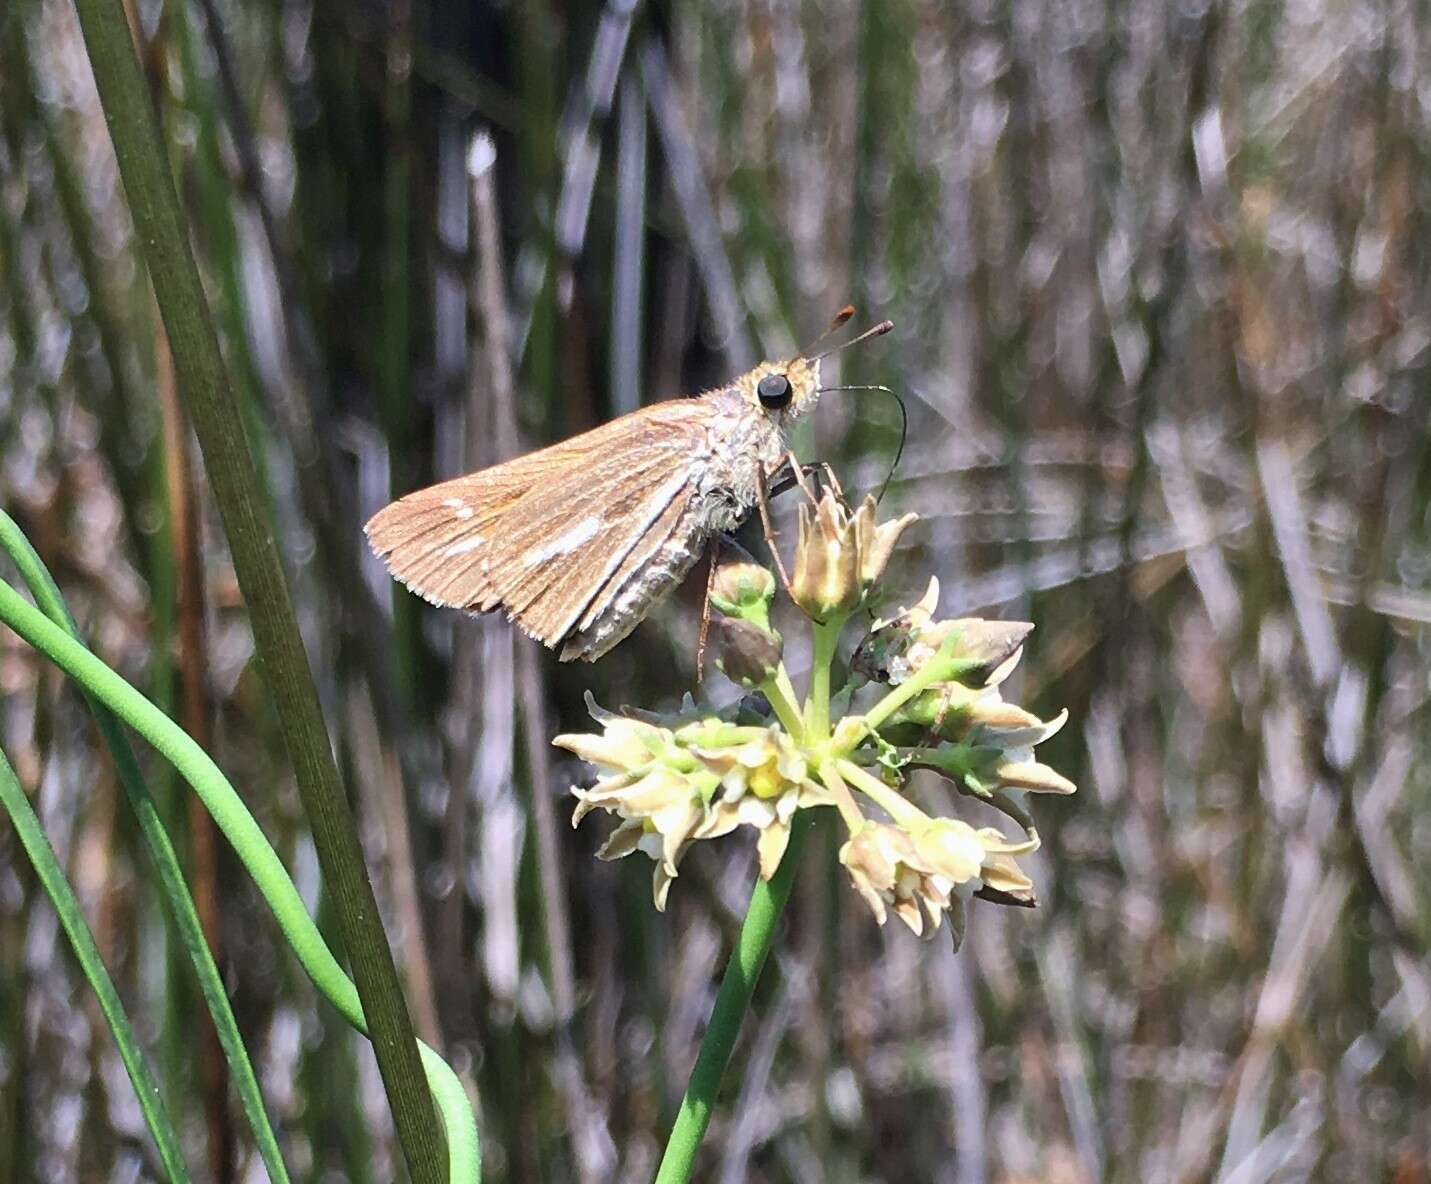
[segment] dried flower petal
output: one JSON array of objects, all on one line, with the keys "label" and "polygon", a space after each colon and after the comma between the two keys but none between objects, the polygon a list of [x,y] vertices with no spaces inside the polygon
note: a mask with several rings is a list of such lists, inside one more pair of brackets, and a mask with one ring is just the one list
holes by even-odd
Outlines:
[{"label": "dried flower petal", "polygon": [[867,593],[883,574],[901,535],[918,518],[918,514],[908,513],[897,519],[876,524],[875,517],[877,506],[873,495],[866,497],[854,517],[859,553],[859,575],[863,591]]}]

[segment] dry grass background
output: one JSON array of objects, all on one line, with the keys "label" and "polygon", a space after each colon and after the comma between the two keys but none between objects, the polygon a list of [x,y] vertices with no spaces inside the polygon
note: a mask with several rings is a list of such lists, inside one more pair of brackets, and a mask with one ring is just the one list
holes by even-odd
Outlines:
[{"label": "dry grass background", "polygon": [[[595,863],[599,826],[566,827],[568,767],[546,741],[582,719],[581,695],[656,706],[692,687],[696,602],[686,594],[595,668],[565,669],[499,624],[460,621],[395,595],[360,543],[359,523],[390,494],[713,381],[805,340],[848,298],[898,332],[843,359],[846,381],[887,381],[904,395],[913,431],[886,504],[925,515],[897,569],[909,593],[937,571],[950,609],[1036,620],[1017,691],[1034,711],[1073,713],[1043,757],[1080,782],[1079,796],[1042,804],[1038,912],[975,908],[963,952],[876,928],[834,864],[835,827],[818,830],[703,1164],[711,1181],[1425,1181],[1431,1152],[1431,779],[1426,772],[1431,598],[1430,25],[1408,0],[881,3],[317,3],[311,0],[142,1],[135,7],[153,90],[268,487],[310,647],[420,1029],[475,1076],[492,1180],[649,1179],[754,870],[740,838],[690,857],[664,917],[651,911],[645,867]],[[317,869],[162,343],[69,4],[19,0],[0,13],[0,493],[53,567],[96,649],[197,733],[244,794],[322,916]],[[82,702],[11,635],[0,643],[0,736],[82,894],[110,965],[155,1054],[197,1161],[227,1180],[261,1176],[225,1106],[194,991]],[[153,1172],[128,1082],[8,827],[0,827],[0,1180],[141,1180]],[[210,902],[226,976],[297,1177],[391,1179],[396,1154],[368,1051],[315,1002],[260,904],[156,760],[151,771]],[[896,443],[894,408],[876,397],[828,396],[800,447],[835,461],[857,487],[878,485]]]}]

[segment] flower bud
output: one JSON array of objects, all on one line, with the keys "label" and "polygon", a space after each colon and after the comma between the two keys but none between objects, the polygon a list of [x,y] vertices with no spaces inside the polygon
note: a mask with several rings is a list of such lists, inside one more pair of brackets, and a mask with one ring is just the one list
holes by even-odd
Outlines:
[{"label": "flower bud", "polygon": [[901,534],[918,516],[912,513],[895,520],[876,523],[876,501],[871,495],[853,512],[827,488],[813,508],[802,504],[799,517],[799,533],[791,591],[798,605],[816,621],[844,617],[857,608],[884,571]]},{"label": "flower bud", "polygon": [[846,508],[827,490],[812,512],[808,505],[801,505],[799,513],[798,540],[791,589],[792,598],[806,614],[817,621],[846,616],[861,604],[863,596],[857,530]]},{"label": "flower bud", "polygon": [[716,666],[729,678],[747,689],[758,686],[774,675],[782,659],[783,643],[778,633],[744,618],[713,619],[710,626]]},{"label": "flower bud", "polygon": [[973,618],[937,620],[932,617],[938,595],[938,580],[933,578],[923,599],[891,620],[878,621],[857,648],[851,660],[852,669],[869,680],[899,685],[936,655],[947,641],[953,644],[948,656],[955,665],[957,681],[969,687],[995,686],[1011,672],[1021,654],[1022,645],[1034,626],[1027,622],[1011,622]]},{"label": "flower bud", "polygon": [[751,621],[768,629],[769,607],[775,593],[776,581],[770,570],[751,559],[743,550],[732,548],[737,556],[718,564],[711,586],[710,597],[712,606],[724,616]]},{"label": "flower bud", "polygon": [[994,775],[1000,787],[1007,790],[1021,790],[1065,795],[1076,793],[1076,784],[1052,768],[1033,759],[1013,760],[1007,759],[1009,753],[1002,753],[1003,758],[994,768]]}]

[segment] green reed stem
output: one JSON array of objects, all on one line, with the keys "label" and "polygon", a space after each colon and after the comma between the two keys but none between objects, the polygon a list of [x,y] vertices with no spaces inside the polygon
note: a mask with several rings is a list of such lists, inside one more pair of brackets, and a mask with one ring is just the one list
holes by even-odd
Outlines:
[{"label": "green reed stem", "polygon": [[189,1177],[179,1147],[179,1141],[160,1093],[159,1086],[144,1059],[142,1049],[125,1012],[76,897],[30,803],[3,752],[0,752],[0,806],[11,817],[21,842],[47,895],[51,900],[83,972],[97,998],[123,1063],[136,1092],[138,1103],[168,1178],[178,1184],[187,1184]]},{"label": "green reed stem", "polygon": [[442,1178],[441,1136],[422,1074],[415,1036],[336,765],[244,427],[224,363],[147,90],[134,50],[123,0],[76,0],[76,7],[140,245],[148,267],[178,375],[231,550],[235,572],[250,613],[256,650],[293,767],[323,873],[353,966],[397,1132],[413,1176],[421,1184],[437,1184]]},{"label": "green reed stem", "polygon": [[[177,856],[134,753],[115,715],[89,695],[85,695],[158,871],[164,893],[168,898],[183,945],[191,960],[229,1067],[235,1091],[248,1120],[260,1155],[273,1184],[284,1184],[288,1178],[278,1144],[264,1106],[261,1091],[218,969],[204,937],[202,926]],[[0,510],[0,548],[8,554],[44,615],[79,643],[80,634],[51,575],[15,521]]]},{"label": "green reed stem", "polygon": [[[358,991],[327,946],[276,853],[232,786],[202,748],[124,679],[25,600],[8,583],[0,582],[0,619],[77,681],[86,691],[144,737],[181,774],[199,796],[268,903],[282,933],[317,988],[351,1025],[366,1034],[368,1030]],[[467,1184],[481,1180],[476,1122],[460,1079],[435,1051],[419,1043],[422,1070],[447,1132],[448,1178],[453,1184]]]},{"label": "green reed stem", "polygon": [[793,821],[789,845],[777,871],[769,882],[757,880],[737,942],[728,962],[689,1082],[658,1171],[655,1184],[682,1184],[689,1179],[699,1147],[709,1123],[714,1102],[751,997],[774,938],[776,926],[789,897],[801,851],[811,820],[810,811],[799,811]]}]

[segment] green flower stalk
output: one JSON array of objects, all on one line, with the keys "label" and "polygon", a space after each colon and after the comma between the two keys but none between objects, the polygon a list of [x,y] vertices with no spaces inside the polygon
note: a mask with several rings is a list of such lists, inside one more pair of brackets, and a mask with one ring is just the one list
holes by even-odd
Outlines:
[{"label": "green flower stalk", "polygon": [[[831,679],[842,636],[854,613],[871,602],[895,546],[915,515],[878,523],[873,498],[853,510],[829,490],[801,507],[790,595],[812,624],[812,670],[802,699],[784,666],[784,643],[769,621],[777,578],[743,552],[718,565],[711,584],[712,636],[717,667],[751,694],[726,711],[701,713],[688,703],[678,715],[604,711],[587,699],[600,731],[560,735],[553,741],[596,768],[595,785],[575,788],[574,826],[593,810],[611,814],[617,822],[598,855],[611,860],[640,852],[652,860],[655,907],[664,910],[683,858],[693,845],[749,827],[756,835],[759,881],[657,1180],[661,1184],[688,1179],[711,1103],[791,881],[790,859],[811,808],[833,806],[847,833],[838,858],[880,925],[893,913],[917,935],[933,936],[948,918],[956,948],[964,933],[966,902],[972,898],[1028,908],[1036,903],[1034,884],[1016,860],[1038,848],[1039,839],[1023,799],[1029,791],[1072,793],[1075,785],[1034,758],[1034,748],[1060,730],[1066,711],[1047,721],[1002,697],[1000,688],[1018,661],[1031,623],[936,618],[939,589],[934,579],[919,602],[875,624],[850,657],[851,684],[835,692]],[[913,770],[934,771],[961,794],[980,797],[1012,819],[1024,833],[1010,839],[1000,829],[929,814],[907,795]]]}]

